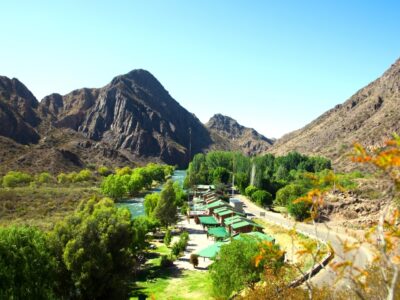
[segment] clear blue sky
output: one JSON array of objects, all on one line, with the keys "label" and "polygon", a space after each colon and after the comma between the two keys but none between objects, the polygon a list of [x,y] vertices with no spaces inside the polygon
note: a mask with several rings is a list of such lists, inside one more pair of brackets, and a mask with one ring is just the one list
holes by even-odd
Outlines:
[{"label": "clear blue sky", "polygon": [[269,137],[279,137],[283,134],[301,127],[335,105],[343,102],[359,89],[382,74],[400,55],[400,1],[275,1],[217,0],[203,1],[170,1],[166,0],[118,1],[54,1],[0,1],[1,38],[0,55],[0,75],[19,78],[39,99],[53,92],[64,94],[76,88],[104,86],[115,76],[137,68],[147,69],[156,76],[175,99],[204,122],[216,112],[231,116],[244,125],[252,127]]}]

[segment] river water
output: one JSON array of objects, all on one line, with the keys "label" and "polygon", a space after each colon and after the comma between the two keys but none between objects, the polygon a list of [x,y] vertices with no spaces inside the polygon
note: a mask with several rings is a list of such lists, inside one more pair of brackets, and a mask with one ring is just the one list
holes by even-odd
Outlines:
[{"label": "river water", "polygon": [[[152,189],[141,197],[136,197],[124,200],[116,204],[119,207],[124,207],[128,208],[131,213],[133,218],[140,216],[145,215],[143,201],[144,203],[144,196],[147,194],[161,191],[163,187],[163,183],[162,185]],[[182,187],[183,183],[186,176],[186,170],[175,170],[171,178],[174,182],[179,182]]]}]

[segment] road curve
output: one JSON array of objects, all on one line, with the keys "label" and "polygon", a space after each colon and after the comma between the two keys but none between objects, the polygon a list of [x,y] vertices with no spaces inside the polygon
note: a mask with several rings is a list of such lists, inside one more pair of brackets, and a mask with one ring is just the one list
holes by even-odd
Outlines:
[{"label": "road curve", "polygon": [[[356,250],[349,251],[347,252],[343,251],[343,241],[354,243],[358,241],[344,232],[338,232],[335,230],[328,228],[326,224],[320,223],[314,225],[296,222],[286,218],[281,214],[272,212],[259,207],[242,195],[237,195],[234,197],[239,199],[245,203],[245,212],[253,214],[259,218],[264,219],[268,222],[271,222],[286,228],[291,229],[295,227],[297,231],[312,238],[321,240],[331,245],[331,246],[334,251],[334,257],[332,261],[335,263],[346,261],[351,261],[356,268],[364,268],[373,260],[373,255],[370,249],[363,245]],[[320,286],[326,284],[331,285],[336,283],[336,277],[333,271],[328,267],[326,267],[313,277],[311,281],[314,284]],[[259,216],[261,212],[265,213],[264,217]]]}]

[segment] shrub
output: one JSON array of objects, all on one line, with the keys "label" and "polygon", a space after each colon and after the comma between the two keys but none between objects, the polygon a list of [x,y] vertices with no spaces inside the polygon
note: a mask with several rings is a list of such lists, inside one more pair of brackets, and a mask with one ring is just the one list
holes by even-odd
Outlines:
[{"label": "shrub", "polygon": [[88,181],[92,179],[92,172],[90,170],[86,169],[85,169],[83,170],[82,170],[77,174],[75,178],[75,182],[83,182]]},{"label": "shrub", "polygon": [[104,166],[100,166],[97,170],[98,174],[105,177],[111,174],[112,173],[110,169],[108,167]]},{"label": "shrub", "polygon": [[160,259],[160,267],[163,268],[171,267],[173,265],[173,261],[166,255],[162,255]]},{"label": "shrub", "polygon": [[252,194],[258,190],[257,187],[251,185],[249,186],[245,189],[245,194],[250,197],[252,196]]},{"label": "shrub", "polygon": [[191,254],[190,257],[190,262],[193,266],[195,268],[198,266],[199,262],[199,256],[196,254]]},{"label": "shrub", "polygon": [[169,246],[171,242],[172,237],[171,235],[171,231],[168,229],[167,228],[164,238],[164,242],[166,246]]},{"label": "shrub", "polygon": [[264,206],[271,205],[272,203],[272,196],[269,192],[262,190],[257,190],[259,191],[254,192],[251,197],[251,200],[260,206]]},{"label": "shrub", "polygon": [[181,252],[181,246],[179,242],[176,242],[172,244],[171,251],[174,256],[178,257]]},{"label": "shrub", "polygon": [[287,208],[290,215],[294,217],[296,221],[302,221],[310,217],[310,204],[309,204],[302,201],[295,203],[293,202],[289,204]]},{"label": "shrub", "polygon": [[60,184],[64,184],[69,182],[69,180],[68,176],[64,173],[60,173],[57,177],[57,182]]},{"label": "shrub", "polygon": [[14,187],[18,186],[27,185],[31,182],[33,181],[33,180],[32,176],[26,173],[13,171],[9,171],[3,178],[3,186],[6,187]]},{"label": "shrub", "polygon": [[37,177],[37,181],[40,183],[49,183],[53,181],[53,177],[47,172],[42,172],[44,173],[40,173]]},{"label": "shrub", "polygon": [[115,170],[115,174],[121,176],[126,175],[130,175],[132,173],[132,169],[129,167],[127,166],[122,168],[118,168]]},{"label": "shrub", "polygon": [[282,188],[277,192],[275,201],[273,202],[277,205],[287,206],[289,204],[294,200],[300,197],[306,192],[306,188],[298,184],[290,184]]}]

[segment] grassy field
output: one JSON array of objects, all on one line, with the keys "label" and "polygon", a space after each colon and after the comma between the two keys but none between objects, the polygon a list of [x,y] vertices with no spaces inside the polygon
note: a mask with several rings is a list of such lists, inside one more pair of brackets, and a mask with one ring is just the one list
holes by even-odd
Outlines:
[{"label": "grassy field", "polygon": [[146,264],[146,269],[139,276],[131,299],[138,299],[138,295],[142,294],[147,295],[149,299],[176,300],[192,300],[213,299],[211,293],[212,286],[208,271],[190,271],[186,270],[182,271],[175,267],[165,268],[160,268],[160,259],[161,255],[169,255],[172,251],[161,243],[154,243],[157,247],[156,249],[149,251],[148,256],[149,259]]},{"label": "grassy field", "polygon": [[0,226],[4,226],[13,224],[20,225],[24,224],[36,226],[42,229],[47,230],[51,229],[57,221],[63,218],[74,210],[82,199],[86,199],[96,195],[100,196],[100,193],[95,183],[87,183],[84,185],[73,185],[69,186],[59,185],[28,186],[24,187],[8,188],[0,188]]}]

